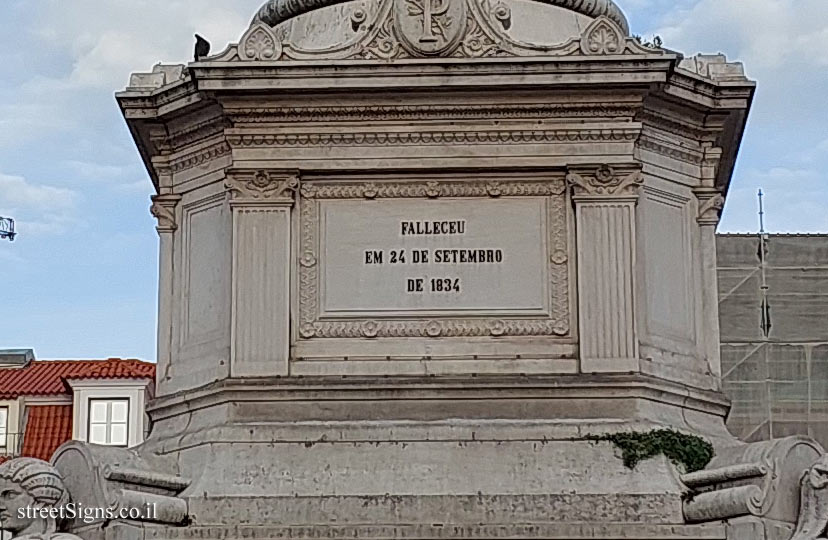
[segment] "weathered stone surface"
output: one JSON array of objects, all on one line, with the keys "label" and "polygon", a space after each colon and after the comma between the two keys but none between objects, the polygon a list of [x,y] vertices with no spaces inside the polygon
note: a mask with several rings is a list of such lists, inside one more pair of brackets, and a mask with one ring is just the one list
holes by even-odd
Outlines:
[{"label": "weathered stone surface", "polygon": [[355,0],[348,2],[269,2],[236,45],[189,65],[183,78],[131,88],[117,97],[159,192],[153,204],[161,240],[158,398],[149,409],[155,425],[147,442],[131,457],[68,448],[57,465],[79,471],[73,476],[78,494],[115,489],[98,471],[108,462],[133,461],[152,491],[187,504],[188,526],[118,523],[83,530],[94,538],[149,538],[328,537],[405,538],[725,538],[722,524],[686,525],[683,503],[688,492],[676,466],[661,455],[627,470],[614,446],[593,437],[667,427],[702,436],[721,450],[740,445],[723,427],[728,405],[720,391],[715,231],[755,86],[722,57],[681,67],[681,55],[637,42],[613,2]]},{"label": "weathered stone surface", "polygon": [[57,532],[60,527],[58,516],[71,500],[59,472],[47,462],[32,458],[16,458],[0,464],[0,492],[2,496],[0,503],[0,532],[12,534],[11,540],[81,540],[75,535]]},{"label": "weathered stone surface", "polygon": [[[348,2],[345,0],[306,0],[302,1],[280,0],[268,0],[257,14],[255,19],[271,26],[276,26],[297,16],[327,7]],[[586,3],[575,0],[532,0],[539,3],[555,6],[593,17],[607,16],[626,30],[629,26],[623,13],[613,0],[602,0]],[[417,4],[420,9],[425,9],[421,4]],[[446,5],[440,2],[440,6]],[[441,10],[442,6],[436,9]]]}]

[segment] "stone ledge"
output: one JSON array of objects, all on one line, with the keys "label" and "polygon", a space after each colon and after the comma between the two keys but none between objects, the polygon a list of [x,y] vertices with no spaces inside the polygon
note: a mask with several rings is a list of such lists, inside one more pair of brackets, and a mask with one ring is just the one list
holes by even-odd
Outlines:
[{"label": "stone ledge", "polygon": [[192,527],[187,529],[147,528],[145,539],[150,540],[183,540],[187,539],[212,540],[225,540],[243,538],[254,540],[285,539],[364,538],[380,540],[405,538],[423,540],[439,540],[451,538],[510,538],[540,539],[559,540],[597,539],[616,540],[654,539],[667,540],[721,540],[725,538],[725,525],[701,526],[633,524],[624,523],[601,525],[582,523],[513,523],[497,525],[460,525],[447,523],[443,524],[421,524],[354,526],[334,525],[247,527]]}]

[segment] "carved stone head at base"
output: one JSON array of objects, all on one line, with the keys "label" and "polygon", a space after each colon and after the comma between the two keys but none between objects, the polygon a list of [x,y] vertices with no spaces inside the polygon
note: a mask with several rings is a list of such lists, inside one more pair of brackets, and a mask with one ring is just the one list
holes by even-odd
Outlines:
[{"label": "carved stone head at base", "polygon": [[62,478],[56,469],[47,462],[31,458],[17,458],[0,465],[0,529],[12,534],[12,540],[80,540],[79,537],[69,534],[57,533],[57,521],[53,516],[56,512],[50,514],[50,509],[58,509],[66,505],[69,500]]}]

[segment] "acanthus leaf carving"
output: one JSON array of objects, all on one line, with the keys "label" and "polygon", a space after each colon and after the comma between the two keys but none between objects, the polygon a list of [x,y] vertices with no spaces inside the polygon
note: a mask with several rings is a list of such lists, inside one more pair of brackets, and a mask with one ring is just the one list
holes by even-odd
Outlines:
[{"label": "acanthus leaf carving", "polygon": [[152,202],[150,209],[151,214],[158,220],[157,229],[159,233],[170,233],[176,231],[178,227],[176,216],[176,208],[181,199],[180,195],[163,194],[165,195],[156,195],[151,198]]},{"label": "acanthus leaf carving", "polygon": [[282,54],[282,46],[280,41],[276,36],[270,27],[261,23],[253,25],[245,34],[240,41],[238,48],[238,54],[241,60],[248,61],[259,61],[278,60]]},{"label": "acanthus leaf carving", "polygon": [[393,30],[394,19],[388,13],[385,20],[377,28],[370,40],[354,54],[350,57],[356,57],[368,59],[389,59],[408,56],[402,48],[399,41],[395,37]]},{"label": "acanthus leaf carving", "polygon": [[642,54],[650,55],[655,54],[665,54],[664,50],[659,47],[648,47],[640,43],[634,38],[628,37],[626,32],[617,22],[606,16],[601,16],[594,20],[581,35],[580,42],[580,52],[585,55],[609,55]]},{"label": "acanthus leaf carving", "polygon": [[619,173],[612,167],[608,165],[603,165],[593,170],[571,170],[567,175],[567,181],[576,196],[636,196],[643,183],[643,176],[640,170]]},{"label": "acanthus leaf carving", "polygon": [[620,28],[607,18],[599,18],[588,27],[581,38],[581,49],[584,54],[591,55],[604,55],[623,54],[626,42],[626,38]]},{"label": "acanthus leaf carving", "polygon": [[563,56],[577,54],[594,55],[651,54],[666,54],[663,49],[645,47],[629,36],[626,21],[621,13],[602,0],[591,6],[579,0],[539,0],[577,10],[583,10],[596,20],[581,37],[553,45],[539,45],[519,40],[509,34],[514,22],[509,4],[499,2],[492,6],[489,0],[381,0],[376,10],[357,9],[350,15],[350,25],[355,35],[334,46],[321,49],[308,48],[288,40],[280,41],[268,21],[269,17],[258,18],[240,43],[218,59],[223,60],[312,60],[373,59],[384,60],[440,56],[444,57],[471,58],[498,56]]},{"label": "acanthus leaf carving", "polygon": [[261,200],[293,199],[300,186],[298,171],[277,171],[259,170],[257,171],[228,171],[227,179],[225,186],[232,200],[242,199]]},{"label": "acanthus leaf carving", "polygon": [[719,191],[714,188],[703,188],[695,191],[699,204],[697,220],[699,224],[716,226],[718,225],[725,202],[725,198]]}]

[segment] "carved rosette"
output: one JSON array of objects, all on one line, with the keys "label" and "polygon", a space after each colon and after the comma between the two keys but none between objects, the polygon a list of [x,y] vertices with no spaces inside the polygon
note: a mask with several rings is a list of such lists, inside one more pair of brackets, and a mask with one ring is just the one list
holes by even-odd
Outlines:
[{"label": "carved rosette", "polygon": [[160,233],[171,233],[176,231],[178,227],[176,217],[176,208],[182,197],[178,195],[164,194],[166,195],[156,195],[151,198],[152,202],[150,209],[151,214],[157,219],[157,231]]},{"label": "carved rosette", "polygon": [[295,196],[300,184],[298,171],[284,171],[268,170],[246,171],[233,170],[228,172],[225,186],[232,202],[256,202],[265,203],[269,202],[278,203],[293,202]]},{"label": "carved rosette", "polygon": [[[349,338],[424,338],[538,336],[565,337],[570,335],[569,260],[566,184],[562,177],[531,180],[436,181],[432,180],[399,182],[384,181],[360,182],[304,182],[300,189],[299,322],[298,331],[300,339]],[[547,318],[500,319],[482,318],[441,318],[429,320],[386,319],[320,320],[319,313],[321,287],[320,250],[320,203],[324,201],[364,199],[420,199],[426,201],[441,198],[548,197],[550,248],[548,276],[551,299],[551,316]]]},{"label": "carved rosette", "polygon": [[567,182],[572,189],[574,196],[589,197],[620,197],[624,196],[631,197],[637,197],[640,189],[643,184],[643,176],[640,170],[617,170],[608,164],[595,168],[571,168],[567,176]]}]

